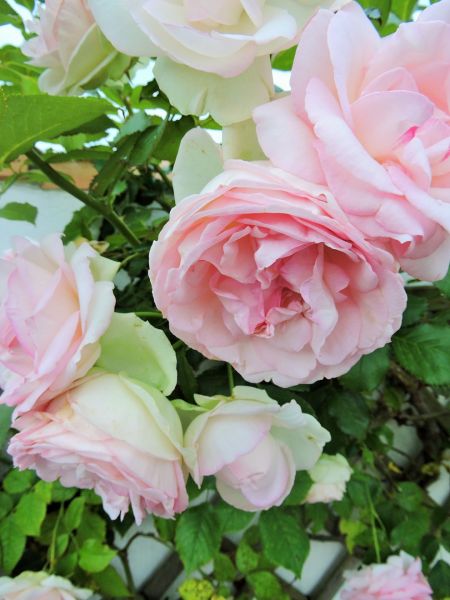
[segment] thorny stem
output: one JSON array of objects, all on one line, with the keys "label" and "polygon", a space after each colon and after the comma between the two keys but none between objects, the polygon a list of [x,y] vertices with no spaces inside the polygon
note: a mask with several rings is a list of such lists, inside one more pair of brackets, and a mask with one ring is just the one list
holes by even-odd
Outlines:
[{"label": "thorny stem", "polygon": [[139,240],[118,214],[109,206],[102,203],[91,195],[81,190],[67,179],[51,167],[39,154],[36,150],[33,149],[26,153],[27,157],[54,183],[59,187],[102,215],[124,236],[131,245],[136,247],[140,245]]}]

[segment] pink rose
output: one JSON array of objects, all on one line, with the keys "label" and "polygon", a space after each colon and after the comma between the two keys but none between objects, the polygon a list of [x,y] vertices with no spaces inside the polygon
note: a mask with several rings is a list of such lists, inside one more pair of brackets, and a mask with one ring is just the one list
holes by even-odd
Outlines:
[{"label": "pink rose", "polygon": [[2,600],[87,600],[93,596],[93,592],[91,590],[75,588],[67,579],[42,572],[24,572],[15,578],[5,577],[0,577],[0,596]]},{"label": "pink rose", "polygon": [[391,255],[368,244],[339,210],[327,189],[301,180],[269,165],[229,161],[223,174],[212,180],[201,194],[185,198],[172,212],[170,218],[150,252],[150,273],[155,301],[169,322],[172,332],[190,346],[210,358],[228,361],[249,382],[272,381],[283,387],[339,376],[351,368],[361,357],[386,344],[400,325],[406,301],[401,277],[395,272]]},{"label": "pink rose", "polygon": [[[185,434],[185,458],[195,482],[200,486],[204,476],[215,475],[218,492],[227,503],[245,511],[256,511],[280,505],[292,489],[296,471],[310,469],[317,462],[325,443],[331,440],[329,432],[312,416],[304,413],[295,401],[281,406],[262,390],[243,386],[234,387],[232,398],[220,396],[211,397],[196,396],[199,415],[189,425]],[[182,409],[186,404],[178,401],[178,407]],[[187,407],[192,412],[192,404]]]},{"label": "pink rose", "polygon": [[14,249],[0,260],[0,364],[13,373],[6,378],[6,388],[1,398],[1,402],[17,407],[16,413],[23,412],[61,392],[76,379],[85,375],[98,358],[100,351],[99,339],[107,329],[112,317],[115,303],[112,280],[117,269],[117,264],[99,256],[86,242],[77,248],[73,245],[65,249],[58,235],[50,235],[39,244],[23,238],[15,238]]},{"label": "pink rose", "polygon": [[450,0],[444,0],[424,11],[416,22],[402,24],[393,35],[381,38],[357,3],[351,3],[336,14],[326,10],[320,10],[303,31],[291,78],[292,95],[256,109],[254,114],[262,147],[274,164],[310,181],[329,185],[336,199],[355,225],[367,236],[386,246],[398,259],[405,270],[413,276],[429,280],[439,279],[446,275],[450,254],[450,101],[448,87],[450,72]]},{"label": "pink rose", "polygon": [[146,513],[153,513],[167,518],[186,509],[188,501],[182,467],[181,456],[183,434],[179,418],[171,403],[156,389],[123,376],[101,372],[91,377],[52,401],[42,411],[32,411],[18,418],[12,426],[20,431],[11,440],[8,451],[12,455],[15,465],[21,469],[35,469],[40,478],[47,481],[59,479],[64,486],[92,489],[103,499],[104,508],[111,518],[123,517],[131,506],[137,522],[141,522]]},{"label": "pink rose", "polygon": [[130,58],[120,54],[107,40],[100,31],[85,0],[46,0],[44,7],[39,5],[38,11],[39,17],[28,24],[30,31],[38,35],[24,44],[23,49],[24,54],[32,58],[31,64],[47,68],[38,81],[42,90],[51,94],[73,94],[100,85],[109,77],[120,77],[130,62]]},{"label": "pink rose", "polygon": [[358,571],[346,572],[344,575],[346,582],[340,596],[340,600],[432,600],[432,590],[422,572],[420,559],[416,559],[402,551],[399,556],[391,556],[385,564],[376,564],[364,567]]}]

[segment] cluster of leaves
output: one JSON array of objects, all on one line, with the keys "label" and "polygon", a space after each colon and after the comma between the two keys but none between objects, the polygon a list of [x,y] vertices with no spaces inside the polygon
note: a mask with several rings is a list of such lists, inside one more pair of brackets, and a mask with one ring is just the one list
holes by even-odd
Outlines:
[{"label": "cluster of leaves", "polygon": [[[344,454],[355,469],[343,501],[328,504],[302,505],[312,482],[307,474],[298,475],[293,491],[283,506],[256,516],[233,508],[218,500],[213,481],[207,479],[201,491],[188,484],[193,506],[174,521],[155,519],[153,536],[179,556],[189,577],[179,590],[183,600],[226,598],[273,600],[299,597],[287,580],[301,577],[312,539],[342,542],[348,553],[367,563],[382,560],[402,549],[421,558],[438,600],[450,595],[450,568],[443,560],[434,561],[440,547],[450,552],[450,523],[447,505],[437,505],[425,490],[439,475],[450,428],[450,415],[443,400],[450,389],[450,327],[447,316],[450,303],[450,277],[433,286],[411,284],[408,289],[408,306],[401,329],[395,336],[392,344],[362,359],[349,373],[339,379],[283,390],[267,383],[260,386],[281,403],[295,399],[305,411],[315,415],[333,436],[325,451]],[[88,98],[56,98],[38,94],[37,78],[40,70],[28,65],[17,47],[0,47],[0,163],[10,164],[12,175],[4,182],[0,192],[20,179],[40,183],[48,178],[78,197],[86,205],[75,213],[64,233],[67,241],[82,237],[94,242],[105,255],[122,263],[118,281],[117,304],[119,311],[136,311],[172,336],[153,303],[147,273],[149,246],[157,237],[174,203],[170,175],[181,137],[195,125],[215,129],[213,120],[179,116],[153,81],[143,85],[133,85],[133,71],[125,81],[104,87]],[[126,545],[118,543],[124,534],[133,535],[131,519],[111,523],[94,494],[40,481],[32,473],[15,471],[4,451],[1,456],[0,529],[0,569],[8,574],[45,569],[70,578],[78,585],[89,587],[105,598],[139,598],[130,577]],[[179,376],[174,396],[191,402],[194,394],[229,393],[229,374],[225,364],[207,360],[176,340]],[[417,4],[408,0],[362,0],[363,5],[381,33],[388,33],[413,14]],[[60,173],[62,163],[88,160],[98,172],[87,193],[76,189],[69,177]],[[0,209],[0,218],[36,221],[36,209],[25,202],[8,204]],[[397,442],[399,429],[416,432],[422,443],[412,461]],[[26,36],[21,18],[5,0],[0,0],[0,24],[14,25]],[[289,70],[292,66],[293,49],[274,57],[274,68]],[[2,407],[0,433],[3,448],[7,445],[10,412]],[[35,149],[38,142],[58,144],[42,153]],[[124,584],[115,567],[122,562],[127,578]],[[22,0],[19,4],[33,9],[34,0]],[[292,573],[291,579],[281,576],[280,566]],[[11,162],[26,153],[29,162]],[[235,383],[244,382],[234,373]]]}]

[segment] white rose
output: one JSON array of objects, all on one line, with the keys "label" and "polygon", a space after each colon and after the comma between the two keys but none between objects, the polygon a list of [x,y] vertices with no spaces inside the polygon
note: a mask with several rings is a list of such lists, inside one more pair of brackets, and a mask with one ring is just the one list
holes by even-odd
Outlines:
[{"label": "white rose", "polygon": [[93,594],[91,590],[75,588],[70,581],[61,577],[50,575],[44,572],[24,572],[15,578],[5,577],[0,577],[0,598],[3,600],[88,600]]},{"label": "white rose", "polygon": [[39,6],[39,16],[29,24],[30,31],[38,35],[25,43],[22,49],[24,54],[32,58],[31,65],[47,68],[38,80],[41,90],[53,95],[72,94],[80,93],[84,89],[89,89],[101,85],[108,77],[119,78],[130,63],[130,58],[119,53],[104,36],[99,29],[85,0],[46,0],[45,6]]},{"label": "white rose", "polygon": [[[270,69],[270,55],[295,45],[298,41],[301,29],[319,6],[332,6],[332,0],[186,0],[88,0],[99,27],[117,49],[132,56],[158,57],[155,70],[156,79],[173,104],[183,113],[200,114],[209,112],[224,125],[250,118],[253,107],[270,99],[273,90]],[[233,102],[226,112],[230,96],[235,98],[239,93],[239,102]],[[243,93],[236,92],[237,85]]]},{"label": "white rose", "polygon": [[310,489],[307,497],[305,501],[307,503],[329,502],[341,500],[345,494],[346,484],[351,479],[352,470],[346,458],[340,454],[334,456],[323,454],[313,468],[308,471],[314,483]]},{"label": "white rose", "polygon": [[308,470],[316,463],[324,446],[330,439],[330,434],[315,418],[303,412],[295,400],[281,406],[269,397],[265,391],[247,386],[236,386],[231,397],[215,396],[211,398],[197,395],[194,400],[200,405],[196,408],[181,401],[175,403],[180,412],[187,411],[191,414],[197,414],[185,431],[185,458],[194,480],[200,485],[204,476],[215,475],[218,492],[226,502],[242,510],[257,511],[280,505],[291,491],[297,470]]}]

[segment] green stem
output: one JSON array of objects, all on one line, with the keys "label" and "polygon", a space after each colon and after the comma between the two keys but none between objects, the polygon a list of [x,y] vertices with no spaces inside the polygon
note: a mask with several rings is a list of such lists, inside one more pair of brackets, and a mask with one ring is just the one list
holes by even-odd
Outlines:
[{"label": "green stem", "polygon": [[232,367],[228,362],[227,365],[227,375],[229,390],[231,397],[233,394],[233,390],[235,385],[234,382],[233,368]]},{"label": "green stem", "polygon": [[100,202],[91,195],[81,190],[73,184],[65,177],[52,168],[50,164],[43,160],[37,151],[33,149],[26,153],[27,157],[54,183],[59,187],[102,215],[127,239],[132,246],[140,246],[139,240],[118,214],[109,206]]},{"label": "green stem", "polygon": [[162,313],[159,311],[155,310],[153,311],[145,311],[135,312],[136,316],[140,317],[141,318],[162,318]]},{"label": "green stem", "polygon": [[183,341],[182,340],[178,340],[172,344],[173,348],[176,351],[182,349],[185,345]]},{"label": "green stem", "polygon": [[369,506],[372,535],[375,552],[377,563],[381,563],[381,555],[378,537],[376,528],[375,519],[376,514],[368,486],[366,486],[366,490]]},{"label": "green stem", "polygon": [[133,577],[129,563],[127,555],[122,552],[118,552],[118,556],[123,566],[129,591],[132,593],[132,597],[135,598],[136,596],[136,589]]},{"label": "green stem", "polygon": [[56,540],[59,526],[64,510],[64,503],[60,504],[60,508],[55,524],[52,534],[51,543],[49,551],[50,569],[51,574],[54,570],[56,559],[55,553],[56,551]]},{"label": "green stem", "polygon": [[406,420],[413,421],[424,421],[437,418],[442,417],[450,416],[450,410],[443,410],[441,411],[431,412],[426,414],[420,415],[414,415],[410,416],[401,414],[400,416]]}]

